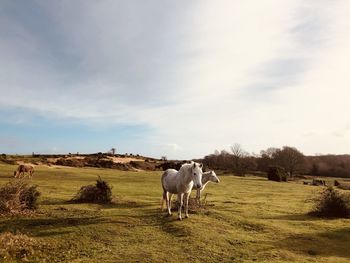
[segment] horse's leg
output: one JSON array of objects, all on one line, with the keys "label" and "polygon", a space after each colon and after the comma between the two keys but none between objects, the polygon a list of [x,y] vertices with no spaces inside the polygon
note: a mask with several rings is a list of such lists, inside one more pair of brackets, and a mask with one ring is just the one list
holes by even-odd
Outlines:
[{"label": "horse's leg", "polygon": [[163,211],[164,203],[164,202],[166,199],[166,192],[164,189],[163,192],[161,204],[160,210]]},{"label": "horse's leg", "polygon": [[190,193],[186,193],[184,196],[185,214],[185,218],[188,218],[189,217],[188,212],[188,205]]},{"label": "horse's leg", "polygon": [[178,196],[179,207],[178,210],[178,220],[182,220],[181,213],[182,208],[183,204],[183,198],[184,194],[183,193],[179,193]]},{"label": "horse's leg", "polygon": [[169,193],[169,206],[170,210],[169,208],[170,212],[171,214],[172,202],[172,198],[173,194],[171,193]]},{"label": "horse's leg", "polygon": [[170,199],[170,193],[168,192],[166,192],[166,202],[168,215],[171,216],[171,212]]}]

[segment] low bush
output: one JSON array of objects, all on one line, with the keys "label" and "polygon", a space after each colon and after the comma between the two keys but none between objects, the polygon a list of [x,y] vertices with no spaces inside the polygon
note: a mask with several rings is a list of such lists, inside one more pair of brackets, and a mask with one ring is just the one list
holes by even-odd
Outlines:
[{"label": "low bush", "polygon": [[98,178],[95,185],[92,185],[82,186],[78,192],[72,200],[72,201],[77,202],[98,203],[110,203],[112,200],[112,187],[105,181],[100,178],[102,177],[98,177]]},{"label": "low bush", "polygon": [[29,210],[35,210],[39,204],[37,203],[40,193],[37,189],[37,186],[33,185],[29,185],[20,180],[21,181],[12,181],[6,184],[0,188],[0,213],[5,214],[9,213],[10,214],[16,214],[25,213]]},{"label": "low bush", "polygon": [[282,167],[278,166],[269,166],[268,168],[267,177],[268,175],[268,180],[280,182],[282,181],[286,182],[287,180],[287,176],[285,171]]},{"label": "low bush", "polygon": [[340,189],[346,190],[350,190],[350,182],[346,182],[342,181],[341,182],[336,180],[335,179],[334,186],[336,186]]},{"label": "low bush", "polygon": [[336,190],[332,187],[329,187],[323,191],[318,197],[314,199],[315,203],[315,207],[311,213],[313,215],[324,217],[333,217],[342,218],[350,216],[350,200],[349,196],[343,194]]}]

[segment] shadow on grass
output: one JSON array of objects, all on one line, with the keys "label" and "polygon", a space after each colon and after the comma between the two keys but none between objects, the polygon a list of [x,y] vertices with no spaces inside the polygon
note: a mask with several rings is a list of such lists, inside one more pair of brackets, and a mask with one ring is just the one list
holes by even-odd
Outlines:
[{"label": "shadow on grass", "polygon": [[324,217],[320,217],[316,216],[311,213],[306,213],[304,214],[291,214],[274,216],[268,217],[264,217],[264,219],[280,220],[293,221],[308,221],[306,222],[329,220],[336,220],[340,218]]},{"label": "shadow on grass", "polygon": [[103,203],[83,202],[71,200],[55,199],[45,199],[40,202],[40,205],[66,205],[75,204],[73,205],[82,204],[89,204],[96,205],[100,206],[101,209],[105,209],[126,208],[139,208],[143,207],[152,206],[152,204],[136,202],[135,201],[123,200],[115,199],[110,203]]},{"label": "shadow on grass", "polygon": [[328,257],[337,257],[350,258],[350,251],[348,248],[348,244],[350,244],[350,227],[349,227],[339,229],[308,234],[299,234],[291,235],[287,238],[277,241],[275,245],[276,247],[280,247],[284,249],[295,253],[308,255],[309,256],[316,256],[316,255]]}]

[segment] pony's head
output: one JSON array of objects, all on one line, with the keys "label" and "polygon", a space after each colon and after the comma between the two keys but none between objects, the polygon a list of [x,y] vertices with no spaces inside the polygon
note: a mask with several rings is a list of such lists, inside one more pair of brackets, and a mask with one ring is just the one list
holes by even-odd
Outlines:
[{"label": "pony's head", "polygon": [[195,162],[194,162],[192,163],[191,164],[191,173],[194,184],[197,188],[201,188],[202,186],[202,173],[203,175],[202,168],[202,164],[199,164]]},{"label": "pony's head", "polygon": [[210,171],[209,178],[210,181],[212,182],[219,183],[220,181],[215,172],[214,171]]}]

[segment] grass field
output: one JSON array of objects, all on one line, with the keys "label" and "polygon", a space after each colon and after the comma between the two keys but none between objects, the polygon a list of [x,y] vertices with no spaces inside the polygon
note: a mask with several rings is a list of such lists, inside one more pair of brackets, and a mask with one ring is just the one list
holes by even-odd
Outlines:
[{"label": "grass field", "polygon": [[[210,184],[206,190],[209,208],[182,221],[176,221],[176,213],[170,218],[159,211],[161,198],[160,172],[125,172],[105,169],[57,168],[37,167],[34,178],[28,181],[37,185],[42,194],[38,214],[30,217],[0,217],[0,232],[22,233],[34,238],[43,244],[28,261],[33,262],[220,262],[350,262],[350,219],[319,219],[305,215],[313,205],[307,201],[323,188],[293,182],[287,183],[271,182],[259,177],[248,177],[220,176],[221,184]],[[113,193],[117,200],[116,204],[108,205],[82,204],[72,204],[68,202],[82,185],[93,184],[99,175],[113,186]],[[0,185],[5,184],[14,171],[14,165],[0,165]]]}]

